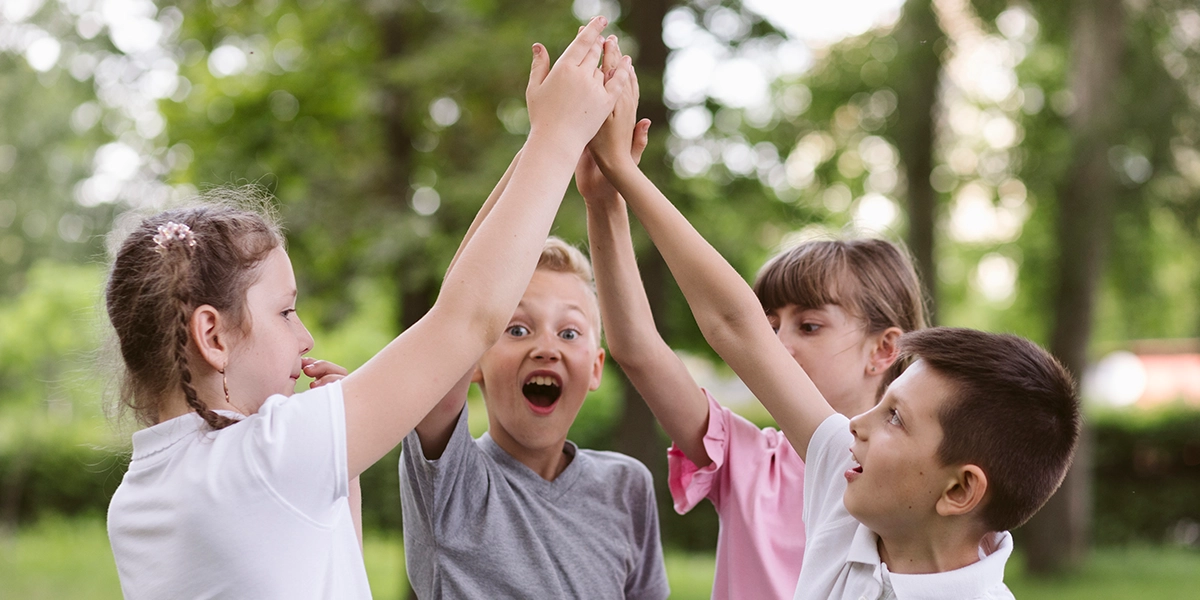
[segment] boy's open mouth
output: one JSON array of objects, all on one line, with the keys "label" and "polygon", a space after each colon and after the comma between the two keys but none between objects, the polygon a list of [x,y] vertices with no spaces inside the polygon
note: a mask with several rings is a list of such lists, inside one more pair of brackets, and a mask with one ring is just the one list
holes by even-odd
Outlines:
[{"label": "boy's open mouth", "polygon": [[555,374],[535,373],[528,375],[522,387],[523,394],[529,403],[536,408],[546,409],[551,407],[560,399],[562,388],[561,379]]}]

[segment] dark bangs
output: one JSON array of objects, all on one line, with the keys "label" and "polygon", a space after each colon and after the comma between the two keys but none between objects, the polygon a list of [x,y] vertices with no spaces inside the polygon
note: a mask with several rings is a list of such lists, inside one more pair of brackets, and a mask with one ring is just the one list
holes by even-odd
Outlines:
[{"label": "dark bangs", "polygon": [[831,304],[837,305],[857,316],[863,315],[859,300],[861,294],[851,268],[845,245],[830,241],[820,242],[809,242],[783,252],[768,261],[760,271],[754,284],[754,290],[765,311],[772,311],[792,303],[804,309],[812,309]]}]

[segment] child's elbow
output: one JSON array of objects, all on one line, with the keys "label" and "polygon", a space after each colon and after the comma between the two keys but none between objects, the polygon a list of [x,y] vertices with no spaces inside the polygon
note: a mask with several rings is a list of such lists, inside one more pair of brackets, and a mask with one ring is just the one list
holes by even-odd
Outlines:
[{"label": "child's elbow", "polygon": [[440,298],[430,312],[439,314],[437,319],[457,324],[457,337],[458,343],[477,346],[477,350],[481,353],[496,343],[502,335],[504,328],[512,314],[512,310],[504,310],[486,303],[464,301],[443,303]]}]

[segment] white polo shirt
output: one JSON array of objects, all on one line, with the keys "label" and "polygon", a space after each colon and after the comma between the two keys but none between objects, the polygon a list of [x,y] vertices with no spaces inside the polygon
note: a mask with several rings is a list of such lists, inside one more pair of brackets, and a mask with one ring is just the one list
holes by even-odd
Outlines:
[{"label": "white polo shirt", "polygon": [[[213,431],[193,412],[134,433],[132,461],[109,506],[108,533],[126,599],[194,598],[261,599],[371,598],[363,560],[350,512],[344,406],[340,382],[287,397],[271,396],[257,413],[220,431]],[[220,411],[235,419],[241,415]]]},{"label": "white polo shirt", "polygon": [[956,570],[930,574],[901,574],[889,572],[878,553],[878,537],[847,512],[843,499],[847,484],[843,473],[854,465],[849,449],[853,441],[848,418],[834,413],[817,428],[810,442],[807,455],[803,515],[807,536],[803,565],[794,596],[795,600],[823,600],[836,599],[861,600],[1013,600],[1013,596],[1003,582],[1004,568],[1013,548],[1011,535],[1007,532],[994,533],[979,550],[980,561]]}]

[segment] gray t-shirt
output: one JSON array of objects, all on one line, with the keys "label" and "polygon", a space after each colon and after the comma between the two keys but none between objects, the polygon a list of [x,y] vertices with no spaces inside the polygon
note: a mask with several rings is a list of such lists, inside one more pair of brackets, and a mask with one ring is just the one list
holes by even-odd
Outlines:
[{"label": "gray t-shirt", "polygon": [[421,600],[458,599],[664,599],[670,595],[662,555],[651,474],[639,461],[619,453],[583,450],[568,441],[563,448],[574,459],[554,481],[547,481],[502,450],[487,433],[476,441],[470,437],[465,406],[445,451],[437,461],[425,460],[416,431],[405,437],[400,463],[401,493],[406,561],[410,583]]}]

